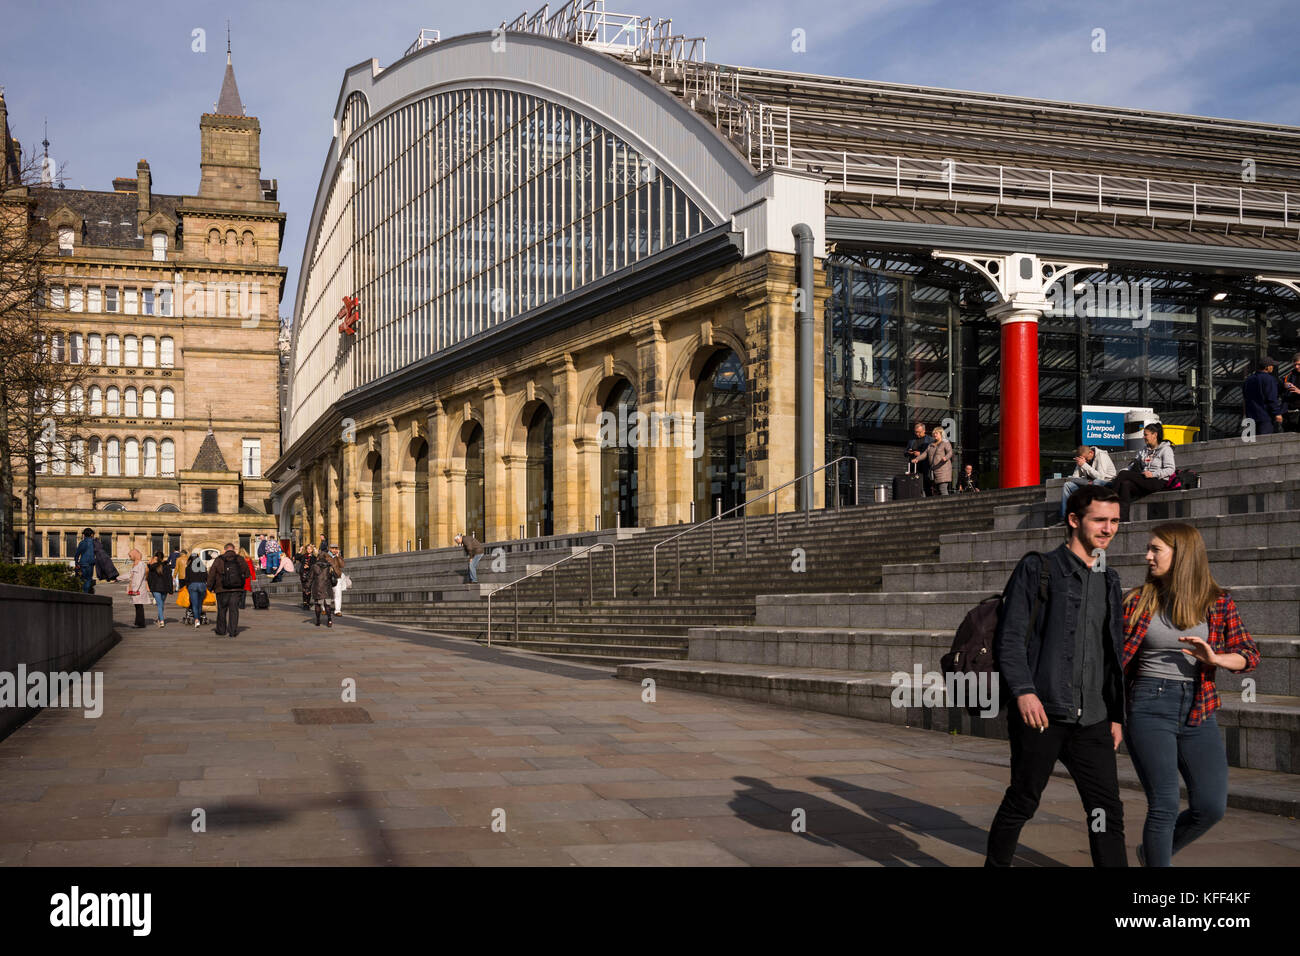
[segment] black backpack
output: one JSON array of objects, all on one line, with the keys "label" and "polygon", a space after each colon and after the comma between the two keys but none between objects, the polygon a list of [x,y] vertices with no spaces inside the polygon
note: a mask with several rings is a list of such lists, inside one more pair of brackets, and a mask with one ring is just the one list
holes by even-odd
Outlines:
[{"label": "black backpack", "polygon": [[[949,652],[941,658],[941,668],[947,681],[947,674],[980,673],[992,673],[998,670],[994,652],[994,642],[1006,594],[1005,586],[1002,593],[985,599],[968,612],[959,626]],[[1037,555],[1040,560],[1039,583],[1030,618],[1030,629],[1026,644],[1036,630],[1039,610],[1048,601],[1049,575],[1046,555],[1040,552],[1028,552]],[[982,712],[982,707],[976,702],[964,708],[973,716]]]},{"label": "black backpack", "polygon": [[1199,488],[1201,481],[1200,474],[1190,469],[1177,469],[1173,475],[1166,482],[1166,490],[1190,490]]},{"label": "black backpack", "polygon": [[245,576],[239,563],[242,559],[236,556],[233,560],[222,556],[223,566],[221,576],[221,584],[224,590],[237,590],[243,588]]}]

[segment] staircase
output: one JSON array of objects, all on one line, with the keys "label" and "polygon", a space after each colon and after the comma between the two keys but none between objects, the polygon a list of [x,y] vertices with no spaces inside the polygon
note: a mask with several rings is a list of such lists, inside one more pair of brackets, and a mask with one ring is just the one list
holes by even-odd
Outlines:
[{"label": "staircase", "polygon": [[[943,535],[992,531],[999,507],[1027,506],[1042,495],[1041,487],[823,510],[816,512],[718,521],[661,547],[658,556],[659,595],[654,596],[652,547],[687,529],[687,525],[612,531],[490,544],[478,568],[478,585],[464,583],[466,560],[459,548],[352,559],[346,566],[355,586],[345,594],[344,611],[375,620],[410,625],[482,641],[487,639],[487,594],[598,542],[603,547],[501,592],[492,601],[492,640],[556,658],[605,666],[688,659],[689,633],[698,628],[740,628],[755,623],[756,597],[776,593],[817,593],[848,588],[865,593],[880,588],[886,564],[935,561]],[[299,585],[288,575],[279,585],[268,586],[274,599],[293,600]],[[617,594],[612,585],[617,558]]]},{"label": "staircase", "polygon": [[[1001,590],[1017,560],[1027,550],[1051,550],[1063,540],[1063,528],[1044,527],[1059,515],[1060,479],[1035,489],[1038,501],[998,503],[993,529],[941,535],[939,560],[885,562],[880,589],[758,594],[753,624],[700,628],[690,631],[688,660],[621,666],[617,676],[638,681],[650,676],[659,684],[939,730],[1005,738],[1005,720],[972,718],[958,708],[894,706],[896,672],[908,676],[901,686],[909,688],[914,671],[935,672],[964,614],[981,599]],[[1300,480],[1300,435],[1263,436],[1248,444],[1237,438],[1177,447],[1178,464],[1201,473],[1201,489],[1153,494],[1133,504],[1131,518],[1108,549],[1107,563],[1118,570],[1125,589],[1138,585],[1146,575],[1143,557],[1151,528],[1166,520],[1187,520],[1204,535],[1215,580],[1230,589],[1263,660],[1251,675],[1219,674],[1218,685],[1223,704],[1218,714],[1232,766],[1300,774]]]}]

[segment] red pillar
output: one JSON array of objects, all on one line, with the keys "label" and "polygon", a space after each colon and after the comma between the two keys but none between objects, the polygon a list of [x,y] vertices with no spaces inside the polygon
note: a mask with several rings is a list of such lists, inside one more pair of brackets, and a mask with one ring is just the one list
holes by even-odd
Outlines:
[{"label": "red pillar", "polygon": [[1001,316],[1000,411],[1000,483],[1003,488],[1029,486],[1041,483],[1039,451],[1039,412],[1037,328],[1039,313],[1034,310],[1017,309]]}]

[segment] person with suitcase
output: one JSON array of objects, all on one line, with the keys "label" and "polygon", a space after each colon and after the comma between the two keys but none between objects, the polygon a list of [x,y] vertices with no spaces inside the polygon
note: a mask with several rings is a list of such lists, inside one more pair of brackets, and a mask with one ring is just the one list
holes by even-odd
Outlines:
[{"label": "person with suitcase", "polygon": [[[903,497],[907,498],[927,496],[932,493],[926,467],[927,451],[934,440],[923,421],[916,421],[913,426],[914,436],[907,444],[904,455],[908,465],[905,475],[900,477],[914,476],[917,480],[911,483],[920,487],[920,494],[906,493],[900,496],[896,491],[895,498]],[[898,486],[898,477],[894,484]]]}]

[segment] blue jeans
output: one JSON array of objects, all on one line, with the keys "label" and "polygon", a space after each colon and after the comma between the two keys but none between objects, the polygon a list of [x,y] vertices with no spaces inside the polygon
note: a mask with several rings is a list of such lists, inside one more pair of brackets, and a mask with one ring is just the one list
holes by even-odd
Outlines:
[{"label": "blue jeans", "polygon": [[[1125,731],[1125,742],[1148,799],[1148,811],[1143,830],[1143,847],[1147,867],[1170,867],[1172,855],[1208,831],[1225,814],[1228,785],[1228,766],[1224,744],[1214,714],[1193,728],[1186,724],[1196,690],[1196,682],[1138,677],[1129,690],[1130,712]],[[1179,774],[1187,785],[1189,806],[1180,813]]]},{"label": "blue jeans", "polygon": [[1095,484],[1101,486],[1108,486],[1112,483],[1108,480],[1095,480],[1085,477],[1067,479],[1062,488],[1062,494],[1060,512],[1060,516],[1063,520],[1066,518],[1067,504],[1069,497],[1076,491],[1088,484]]},{"label": "blue jeans", "polygon": [[164,620],[164,604],[166,595],[162,592],[151,592],[157,608],[157,618],[160,622]]},{"label": "blue jeans", "polygon": [[202,584],[191,584],[187,586],[190,597],[190,608],[193,619],[198,620],[203,617],[203,604],[206,593],[206,586]]},{"label": "blue jeans", "polygon": [[471,558],[469,565],[469,579],[470,583],[477,583],[476,569],[479,562],[482,558],[484,554],[480,553]]},{"label": "blue jeans", "polygon": [[91,565],[81,569],[82,581],[82,589],[83,593],[92,593],[94,584],[94,567]]}]

